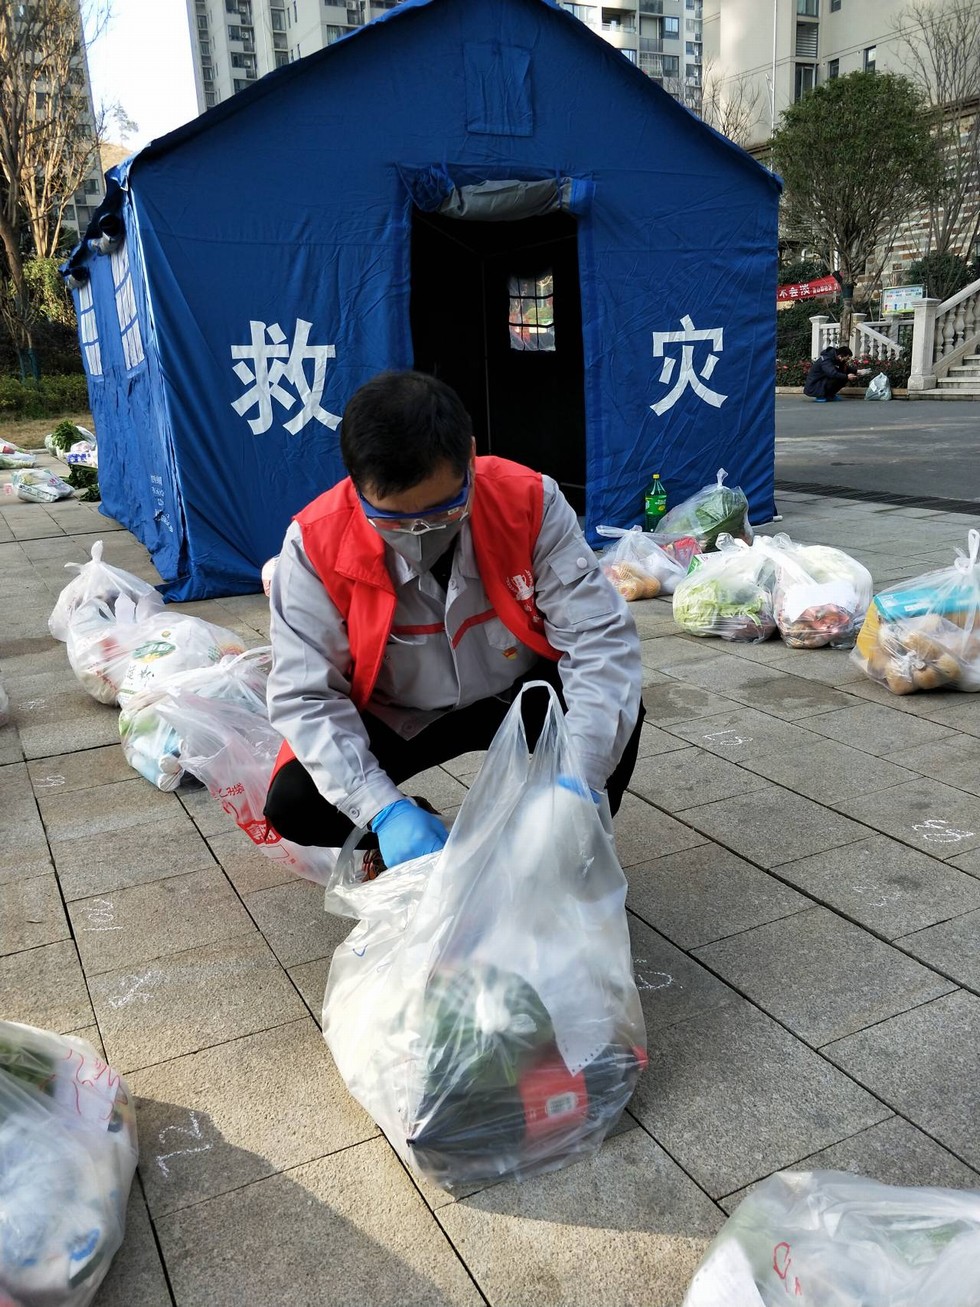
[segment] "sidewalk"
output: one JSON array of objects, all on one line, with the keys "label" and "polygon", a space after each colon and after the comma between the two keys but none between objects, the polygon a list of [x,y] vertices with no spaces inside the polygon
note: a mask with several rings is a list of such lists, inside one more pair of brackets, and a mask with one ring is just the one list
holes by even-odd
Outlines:
[{"label": "sidewalk", "polygon": [[[316,887],[281,875],[198,787],[162,795],[128,768],[117,743],[117,712],[86,696],[45,623],[72,562],[103,537],[107,561],[157,581],[143,547],[88,504],[38,505],[0,501],[1,678],[10,695],[12,724],[0,731],[0,792],[6,836],[0,848],[0,1016],[89,1037],[126,1076],[138,1100],[141,1159],[125,1242],[95,1303],[100,1307],[279,1307],[491,1304],[495,1307],[676,1307],[708,1240],[751,1185],[780,1167],[844,1167],[890,1182],[980,1188],[980,697],[938,692],[895,698],[863,677],[844,652],[700,640],[679,634],[664,600],[634,606],[643,642],[648,718],[639,762],[617,824],[617,845],[628,876],[635,966],[648,1027],[650,1062],[622,1131],[591,1161],[522,1185],[504,1183],[458,1200],[409,1175],[369,1119],[349,1098],[319,1034],[318,1017],[331,955],[351,923],[323,915]],[[949,562],[979,517],[782,492],[780,528],[795,538],[843,547],[871,568],[877,587]],[[267,602],[260,596],[180,605],[260,644],[267,637]],[[445,811],[459,805],[480,761],[472,755],[427,774],[412,787]]]}]

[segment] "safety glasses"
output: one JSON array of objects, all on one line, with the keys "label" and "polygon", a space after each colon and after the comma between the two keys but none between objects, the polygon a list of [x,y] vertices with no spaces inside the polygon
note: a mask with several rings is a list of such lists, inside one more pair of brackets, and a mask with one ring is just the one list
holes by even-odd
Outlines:
[{"label": "safety glasses", "polygon": [[360,504],[368,520],[375,529],[383,533],[398,533],[419,535],[446,527],[462,520],[468,515],[470,503],[470,478],[468,473],[460,490],[453,499],[413,515],[409,515],[381,510],[369,503],[364,497],[359,495]]}]

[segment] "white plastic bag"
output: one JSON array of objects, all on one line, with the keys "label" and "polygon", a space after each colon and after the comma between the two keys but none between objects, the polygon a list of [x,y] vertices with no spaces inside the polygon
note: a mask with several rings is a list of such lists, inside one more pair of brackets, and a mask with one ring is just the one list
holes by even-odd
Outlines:
[{"label": "white plastic bag", "polygon": [[851,657],[871,679],[881,682],[895,695],[942,688],[973,692],[980,690],[980,532],[972,528],[968,533],[968,553],[958,551],[952,565],[889,588],[874,597]]},{"label": "white plastic bag", "polygon": [[121,707],[134,696],[158,688],[179,673],[216,664],[226,655],[237,655],[245,652],[242,640],[236,633],[196,617],[172,610],[156,614],[140,624],[139,641],[131,647],[131,654],[118,691],[118,701]]},{"label": "white plastic bag", "polygon": [[617,544],[602,552],[600,562],[604,573],[623,597],[629,601],[672,594],[677,584],[686,574],[691,557],[697,550],[697,543],[690,537],[679,537],[676,541],[666,536],[657,537],[651,532],[645,532],[638,526],[628,530],[599,525],[597,531],[600,535],[617,539]]},{"label": "white plastic bag", "polygon": [[980,1300],[977,1269],[980,1264],[980,1192],[891,1186],[843,1171],[781,1172],[766,1180],[745,1198],[711,1244],[684,1298],[682,1307],[778,1307],[790,1302],[806,1307],[975,1307]]},{"label": "white plastic bag", "polygon": [[14,471],[11,476],[10,489],[23,501],[48,503],[72,496],[74,492],[70,485],[48,469],[35,467]]},{"label": "white plastic bag", "polygon": [[554,689],[536,682],[521,693],[547,693],[551,703],[534,754],[529,756],[519,697],[504,720],[441,852],[400,865],[348,894],[363,920],[334,954],[324,1002],[323,1033],[351,1093],[371,1113],[403,1159],[446,1188],[556,1168],[594,1153],[619,1117],[645,1064],[645,1029],[633,977],[625,905],[626,883],[611,841],[577,767]]},{"label": "white plastic bag", "polygon": [[873,586],[871,574],[865,567],[843,551],[826,546],[794,544],[784,532],[769,539],[758,537],[754,546],[768,551],[775,568],[773,604],[775,618],[782,640],[792,648],[815,648],[828,645],[838,648],[852,648],[871,601]]},{"label": "white plastic bag", "polygon": [[0,469],[35,468],[37,463],[37,458],[33,453],[15,448],[0,451]]},{"label": "white plastic bag", "polygon": [[889,378],[883,371],[871,379],[866,389],[865,401],[889,400],[893,399]]},{"label": "white plastic bag", "polygon": [[93,1300],[114,1254],[123,1241],[127,1200],[138,1155],[134,1107],[124,1080],[83,1040],[9,1022],[0,1022],[0,1301],[31,1307],[86,1307]]},{"label": "white plastic bag", "polygon": [[323,885],[329,885],[336,872],[339,850],[319,847],[304,847],[282,838],[269,824],[263,813],[270,778],[283,739],[264,716],[237,702],[212,700],[177,685],[158,702],[157,715],[173,729],[180,742],[180,757],[183,768],[202,782],[265,856],[286,866],[297,875]]},{"label": "white plastic bag", "polygon": [[0,728],[9,722],[9,697],[1,682],[0,684]]},{"label": "white plastic bag", "polygon": [[111,608],[121,594],[135,602],[144,596],[156,594],[154,587],[140,578],[103,561],[104,542],[100,540],[92,544],[90,560],[84,564],[72,563],[65,564],[65,569],[78,573],[65,586],[60,593],[48,621],[49,632],[56,639],[66,642],[72,615],[77,607],[86,600],[99,599]]},{"label": "white plastic bag", "polygon": [[75,606],[67,623],[66,647],[69,663],[80,683],[91,696],[105,704],[117,704],[119,690],[128,667],[132,651],[141,641],[143,623],[163,611],[163,599],[154,590],[135,601],[126,594],[118,594],[110,603],[95,597],[84,600]]},{"label": "white plastic bag", "polygon": [[717,552],[707,554],[696,560],[697,566],[678,584],[673,597],[674,620],[686,631],[699,636],[716,635],[729,641],[762,642],[776,631],[772,597],[774,569],[766,545],[748,545],[727,535],[720,535],[717,541]]},{"label": "white plastic bag", "polygon": [[746,496],[741,488],[723,485],[728,475],[722,467],[716,474],[716,483],[707,485],[690,497],[668,511],[657,524],[655,534],[689,536],[696,538],[700,551],[712,550],[720,536],[726,534],[749,543],[753,538],[753,531],[748,518],[749,508]]},{"label": "white plastic bag", "polygon": [[255,715],[266,716],[266,688],[271,658],[271,647],[265,646],[236,655],[226,655],[217,663],[176,673],[167,680],[125,700],[119,716],[120,741],[124,755],[132,768],[163,792],[176,790],[185,775],[181,759],[182,743],[177,733],[158,711],[161,701],[182,690],[191,691],[206,699],[218,702],[239,704]]}]

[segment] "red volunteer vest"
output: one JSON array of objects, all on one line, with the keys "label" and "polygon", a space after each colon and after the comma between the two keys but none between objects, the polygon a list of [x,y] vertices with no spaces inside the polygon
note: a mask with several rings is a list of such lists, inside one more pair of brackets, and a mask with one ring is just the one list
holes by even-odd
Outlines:
[{"label": "red volunteer vest", "polygon": [[[396,607],[395,589],[385,564],[383,539],[366,519],[351,479],[347,478],[305,507],[294,519],[300,524],[304,549],[331,600],[346,622],[351,652],[351,699],[360,711],[368,704],[379,674]],[[489,616],[497,616],[517,640],[556,662],[561,656],[545,638],[542,618],[534,599],[533,553],[543,515],[543,488],[541,475],[517,463],[489,456],[477,458],[470,522],[475,555],[481,579],[493,609]],[[296,755],[284,741],[272,774]]]}]

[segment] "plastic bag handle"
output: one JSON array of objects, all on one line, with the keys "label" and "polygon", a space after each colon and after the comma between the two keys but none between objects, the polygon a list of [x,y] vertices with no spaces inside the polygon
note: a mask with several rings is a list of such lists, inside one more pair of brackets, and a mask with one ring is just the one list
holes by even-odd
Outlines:
[{"label": "plastic bag handle", "polygon": [[613,538],[617,538],[634,533],[642,533],[642,529],[638,524],[628,529],[617,528],[610,526],[598,525],[596,529],[597,534],[606,537]]},{"label": "plastic bag handle", "polygon": [[964,556],[961,552],[954,562],[955,568],[964,573],[977,567],[980,556],[980,531],[974,528],[968,531],[968,542],[969,554]]}]

